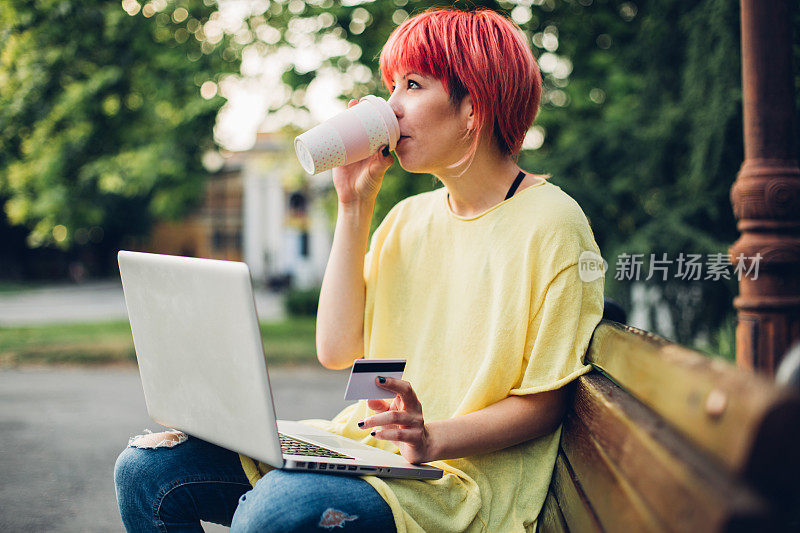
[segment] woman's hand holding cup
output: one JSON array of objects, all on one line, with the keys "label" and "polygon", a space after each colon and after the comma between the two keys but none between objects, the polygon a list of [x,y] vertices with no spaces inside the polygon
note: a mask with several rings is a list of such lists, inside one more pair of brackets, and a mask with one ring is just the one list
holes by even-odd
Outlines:
[{"label": "woman's hand holding cup", "polygon": [[[388,146],[384,146],[375,153],[365,159],[332,169],[333,184],[337,192],[339,203],[347,205],[358,203],[374,202],[381,187],[384,174],[395,160],[388,150]],[[348,108],[358,104],[359,100],[353,99],[348,102]]]},{"label": "woman's hand holding cup", "polygon": [[294,143],[299,162],[308,173],[313,175],[331,169],[340,204],[351,205],[374,202],[382,182],[383,175],[393,161],[390,151],[394,149],[400,137],[399,123],[393,109],[385,99],[372,95],[367,95],[358,100],[351,98],[346,109],[296,137]]}]

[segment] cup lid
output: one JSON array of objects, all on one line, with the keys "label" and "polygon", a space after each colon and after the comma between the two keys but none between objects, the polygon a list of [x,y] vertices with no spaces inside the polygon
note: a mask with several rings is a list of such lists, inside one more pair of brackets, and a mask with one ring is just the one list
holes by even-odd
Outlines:
[{"label": "cup lid", "polygon": [[378,110],[387,127],[389,134],[389,150],[394,150],[400,137],[399,128],[399,124],[393,110],[386,100],[380,97],[373,95],[366,95],[358,101],[362,101],[366,100],[375,106]]},{"label": "cup lid", "polygon": [[316,175],[315,166],[313,158],[308,148],[299,136],[294,139],[294,145],[297,157],[303,169],[310,175]]}]

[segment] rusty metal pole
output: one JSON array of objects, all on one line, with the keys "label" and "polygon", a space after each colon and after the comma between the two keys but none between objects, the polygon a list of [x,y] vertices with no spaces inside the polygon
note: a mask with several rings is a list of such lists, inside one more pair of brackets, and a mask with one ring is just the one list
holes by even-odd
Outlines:
[{"label": "rusty metal pole", "polygon": [[[794,93],[792,71],[792,12],[794,0],[741,0],[741,34],[744,140],[745,158],[731,191],[731,200],[741,236],[729,249],[734,266],[740,253],[746,258],[760,256],[757,280],[753,271],[739,280],[739,296],[733,300],[738,314],[736,337],[736,360],[739,367],[750,369],[772,376],[786,351],[800,338],[800,171],[796,157]],[[751,269],[753,260],[745,260],[745,265]]]}]

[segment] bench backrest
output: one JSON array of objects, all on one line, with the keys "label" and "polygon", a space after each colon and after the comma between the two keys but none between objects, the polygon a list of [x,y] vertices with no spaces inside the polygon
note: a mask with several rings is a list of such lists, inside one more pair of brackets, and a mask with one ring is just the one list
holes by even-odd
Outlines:
[{"label": "bench backrest", "polygon": [[603,320],[594,333],[586,358],[596,370],[578,379],[562,431],[561,444],[551,486],[539,522],[539,531],[760,531],[788,523],[799,493],[800,455],[796,451],[800,434],[800,395],[758,375],[738,369],[727,361],[714,359],[634,328]]}]

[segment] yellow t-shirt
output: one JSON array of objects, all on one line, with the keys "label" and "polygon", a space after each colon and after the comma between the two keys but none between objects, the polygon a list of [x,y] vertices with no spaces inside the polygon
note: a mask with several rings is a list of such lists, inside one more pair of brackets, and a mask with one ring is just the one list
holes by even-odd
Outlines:
[{"label": "yellow t-shirt", "polygon": [[[593,331],[603,314],[603,277],[584,283],[578,275],[578,261],[582,251],[599,251],[587,219],[577,203],[553,183],[545,182],[529,187],[476,217],[461,217],[450,211],[445,187],[398,202],[375,231],[365,261],[366,300],[364,330],[365,358],[407,358],[403,379],[410,382],[422,404],[425,421],[453,418],[479,410],[512,395],[522,395],[557,389],[592,369],[582,361]],[[362,476],[391,506],[398,532],[441,532],[472,531],[505,532],[533,531],[551,479],[562,427],[551,434],[492,453],[429,463],[446,471],[442,479],[430,481]],[[373,413],[362,400],[345,408],[331,421],[313,419],[304,422],[399,454],[396,444],[369,436],[370,428],[360,429],[356,423]],[[271,467],[242,457],[245,471],[253,484]]]}]

